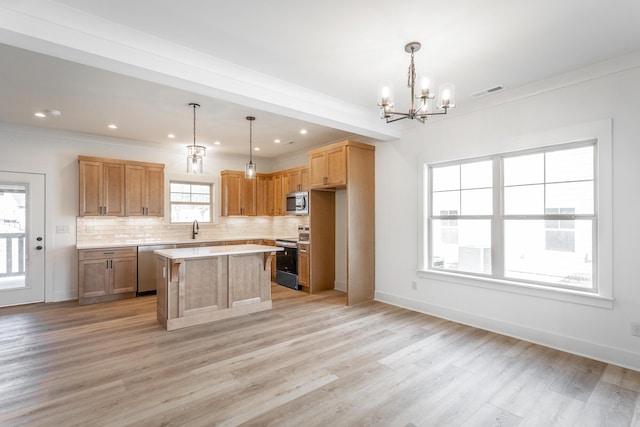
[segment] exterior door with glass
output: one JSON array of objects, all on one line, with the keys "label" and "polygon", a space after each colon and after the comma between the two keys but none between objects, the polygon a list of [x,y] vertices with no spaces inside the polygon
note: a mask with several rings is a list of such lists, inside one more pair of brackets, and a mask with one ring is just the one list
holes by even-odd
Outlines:
[{"label": "exterior door with glass", "polygon": [[6,306],[31,303],[44,301],[45,245],[45,177],[41,174],[6,172],[0,172],[0,306]]}]

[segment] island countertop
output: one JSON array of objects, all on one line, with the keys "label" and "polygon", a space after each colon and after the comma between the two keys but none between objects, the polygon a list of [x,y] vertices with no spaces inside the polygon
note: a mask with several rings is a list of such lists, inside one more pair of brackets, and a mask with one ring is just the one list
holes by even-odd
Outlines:
[{"label": "island countertop", "polygon": [[168,259],[189,259],[204,258],[220,256],[270,252],[275,252],[285,250],[281,247],[253,244],[244,244],[242,245],[214,246],[206,247],[197,247],[170,249],[156,250],[153,252]]}]

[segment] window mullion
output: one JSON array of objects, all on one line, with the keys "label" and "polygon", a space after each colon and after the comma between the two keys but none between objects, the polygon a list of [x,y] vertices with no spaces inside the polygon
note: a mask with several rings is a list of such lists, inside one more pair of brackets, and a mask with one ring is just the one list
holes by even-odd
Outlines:
[{"label": "window mullion", "polygon": [[491,262],[493,276],[504,277],[504,221],[502,209],[503,192],[502,163],[501,157],[497,156],[493,158],[493,212],[491,224],[492,253]]}]

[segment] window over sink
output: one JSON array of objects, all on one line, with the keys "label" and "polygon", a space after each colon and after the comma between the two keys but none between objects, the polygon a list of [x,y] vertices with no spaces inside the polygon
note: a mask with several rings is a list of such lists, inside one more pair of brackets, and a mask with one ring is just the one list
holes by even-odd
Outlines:
[{"label": "window over sink", "polygon": [[211,183],[176,181],[170,181],[170,201],[171,223],[189,223],[195,220],[204,223],[209,223],[213,222],[214,203],[213,190],[215,186]]}]

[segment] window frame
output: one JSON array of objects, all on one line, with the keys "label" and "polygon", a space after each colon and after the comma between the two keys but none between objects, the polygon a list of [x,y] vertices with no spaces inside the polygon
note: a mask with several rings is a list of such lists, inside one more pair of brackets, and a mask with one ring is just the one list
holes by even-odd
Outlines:
[{"label": "window frame", "polygon": [[217,217],[215,211],[216,204],[215,193],[215,182],[210,182],[176,179],[170,179],[168,189],[168,202],[169,206],[168,213],[169,224],[188,224],[193,221],[172,221],[172,209],[174,205],[207,205],[207,203],[178,202],[174,202],[170,199],[172,194],[171,187],[172,184],[184,184],[192,186],[196,185],[201,186],[207,186],[210,188],[209,197],[210,219],[210,221],[198,221],[203,224],[213,224],[217,222]]},{"label": "window frame", "polygon": [[[517,144],[511,144],[514,150],[459,160],[425,161],[421,159],[419,230],[418,276],[436,281],[487,288],[502,291],[607,308],[613,308],[612,257],[612,124],[610,119],[541,133],[520,136]],[[494,166],[505,156],[524,154],[527,150],[540,152],[594,144],[594,231],[593,236],[594,278],[597,288],[592,290],[559,287],[555,285],[531,282],[480,274],[430,268],[429,264],[431,249],[430,230],[431,224],[430,198],[431,186],[430,167],[481,161],[488,158],[494,159]],[[502,216],[503,187],[501,173],[496,174],[494,169],[494,193],[499,190],[500,196],[494,198],[494,211]],[[492,232],[492,239],[496,238],[503,239],[503,229],[500,233]],[[499,252],[492,255],[504,259],[504,254]]]}]

